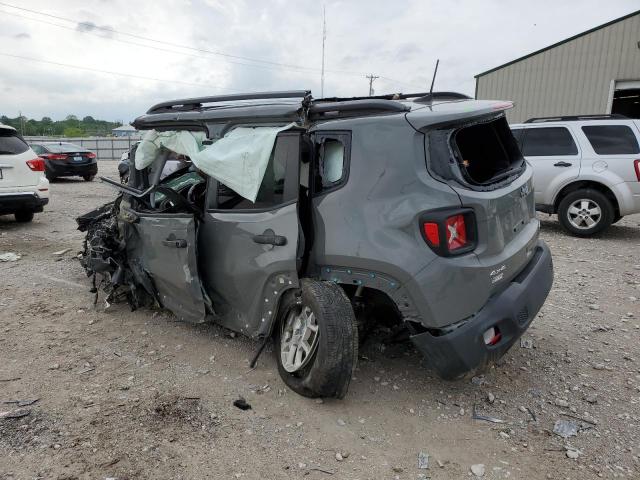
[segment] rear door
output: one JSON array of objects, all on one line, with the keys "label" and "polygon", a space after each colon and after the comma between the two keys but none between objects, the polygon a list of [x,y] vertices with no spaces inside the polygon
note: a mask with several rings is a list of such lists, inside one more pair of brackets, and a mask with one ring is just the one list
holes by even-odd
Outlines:
[{"label": "rear door", "polygon": [[8,190],[17,187],[37,185],[40,174],[33,171],[29,168],[26,162],[32,160],[36,157],[27,144],[20,137],[15,129],[0,127],[0,190]]},{"label": "rear door", "polygon": [[514,130],[514,134],[519,141],[522,153],[533,168],[534,174],[533,179],[536,205],[552,205],[556,193],[564,186],[579,176],[580,172],[582,154],[573,133],[566,127],[557,125],[551,126],[543,125],[527,126],[523,131]]},{"label": "rear door", "polygon": [[587,145],[594,151],[588,155],[583,156],[582,167],[584,173],[591,173],[604,174],[608,171],[615,176],[611,181],[616,184],[620,181],[637,183],[636,163],[640,157],[639,134],[637,127],[631,122],[627,121],[607,120],[606,123],[599,124],[592,122],[582,124],[580,129],[587,141]]},{"label": "rear door", "polygon": [[211,298],[220,323],[229,328],[253,336],[268,333],[272,320],[276,317],[279,298],[283,291],[298,285],[297,267],[299,254],[298,247],[301,236],[298,215],[299,171],[301,136],[299,131],[287,131],[279,134],[256,200],[252,202],[241,197],[224,185],[212,179],[209,180],[208,206],[199,235],[199,250],[201,271],[205,288]]}]

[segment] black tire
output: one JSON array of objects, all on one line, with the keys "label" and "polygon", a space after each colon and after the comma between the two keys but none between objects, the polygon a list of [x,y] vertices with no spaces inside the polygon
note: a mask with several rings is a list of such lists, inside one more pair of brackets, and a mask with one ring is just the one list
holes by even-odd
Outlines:
[{"label": "black tire", "polygon": [[94,180],[95,176],[94,174],[90,174],[88,175],[83,175],[83,177],[82,177],[85,181],[90,182]]},{"label": "black tire", "polygon": [[54,182],[56,179],[57,178],[53,175],[47,172],[45,174],[46,179],[50,182]]},{"label": "black tire", "polygon": [[19,211],[14,213],[15,218],[16,222],[22,223],[26,223],[31,222],[34,218],[34,212],[30,211]]},{"label": "black tire", "polygon": [[[300,295],[289,295],[283,300],[274,334],[275,344],[274,352],[277,360],[279,373],[286,385],[297,393],[306,397],[344,398],[347,393],[351,378],[356,367],[358,350],[358,329],[351,303],[340,286],[333,283],[302,279]],[[308,306],[316,317],[318,328],[317,346],[308,363],[297,371],[290,373],[284,367],[281,355],[283,327],[289,315],[302,310],[303,306]]]},{"label": "black tire", "polygon": [[[561,201],[558,208],[558,219],[565,230],[576,236],[583,237],[591,236],[604,230],[610,226],[615,218],[615,214],[613,206],[611,202],[604,194],[599,191],[591,189],[582,189],[568,193]],[[575,224],[580,223],[580,219],[575,217],[569,210],[574,203],[585,200],[599,207],[600,214],[596,222],[588,228],[586,223],[582,222],[583,228],[578,228]]]},{"label": "black tire", "polygon": [[620,221],[620,220],[625,217],[618,214],[615,214],[614,218],[612,222],[612,224],[614,224]]}]

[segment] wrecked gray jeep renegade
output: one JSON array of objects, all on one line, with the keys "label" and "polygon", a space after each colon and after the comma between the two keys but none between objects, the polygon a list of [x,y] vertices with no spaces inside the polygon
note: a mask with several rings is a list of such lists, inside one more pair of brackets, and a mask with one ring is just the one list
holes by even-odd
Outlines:
[{"label": "wrecked gray jeep renegade", "polygon": [[269,339],[273,339],[280,375],[288,386],[304,396],[344,397],[356,364],[359,340],[378,311],[393,312],[429,365],[443,378],[456,378],[500,358],[530,325],[551,289],[553,273],[550,251],[538,237],[539,223],[535,216],[531,168],[526,164],[508,127],[504,112],[510,102],[477,101],[456,93],[313,99],[307,90],[185,99],[157,104],[132,124],[147,133],[132,157],[130,180],[127,186],[103,177],[121,192],[116,201],[78,218],[79,228],[87,233],[82,263],[94,282],[94,290],[106,290],[107,302],[127,300],[133,308],[156,303],[188,323],[210,321],[261,341],[255,359]]}]

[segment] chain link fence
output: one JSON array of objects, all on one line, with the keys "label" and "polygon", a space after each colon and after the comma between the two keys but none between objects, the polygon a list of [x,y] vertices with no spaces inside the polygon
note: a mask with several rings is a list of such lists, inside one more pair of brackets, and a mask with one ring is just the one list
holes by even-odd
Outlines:
[{"label": "chain link fence", "polygon": [[130,149],[134,143],[141,140],[141,136],[115,137],[97,137],[75,138],[45,137],[39,136],[27,136],[23,138],[29,143],[54,142],[63,142],[72,143],[80,146],[93,152],[97,155],[98,160],[119,160],[122,154]]}]

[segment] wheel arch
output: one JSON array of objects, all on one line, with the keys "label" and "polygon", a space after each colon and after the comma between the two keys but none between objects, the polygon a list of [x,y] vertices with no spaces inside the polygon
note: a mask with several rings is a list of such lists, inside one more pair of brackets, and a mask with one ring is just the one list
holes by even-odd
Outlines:
[{"label": "wheel arch", "polygon": [[568,184],[559,191],[554,200],[553,207],[553,213],[557,213],[560,203],[565,196],[572,192],[584,189],[592,189],[600,192],[610,200],[614,209],[616,215],[620,215],[620,204],[614,192],[607,186],[603,183],[591,180],[579,180]]}]

